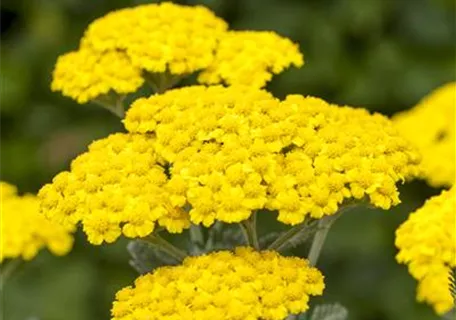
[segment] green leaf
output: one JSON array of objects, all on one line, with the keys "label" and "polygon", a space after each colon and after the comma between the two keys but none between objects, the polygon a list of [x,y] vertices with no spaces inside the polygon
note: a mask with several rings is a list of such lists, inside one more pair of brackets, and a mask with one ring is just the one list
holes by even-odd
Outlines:
[{"label": "green leaf", "polygon": [[451,310],[441,318],[445,319],[452,320],[456,319],[456,282],[455,271],[454,269],[450,271],[449,278],[449,287],[453,300],[453,304],[454,306],[452,310]]},{"label": "green leaf", "polygon": [[142,240],[133,240],[127,245],[127,249],[131,256],[131,258],[129,262],[132,267],[141,274],[149,273],[156,268],[161,266],[168,265],[174,265],[178,262],[172,257],[154,247],[147,242]]},{"label": "green leaf", "polygon": [[277,250],[275,251],[283,252],[291,248],[297,247],[299,245],[307,241],[317,230],[318,224],[318,220],[314,220],[312,219],[293,227],[287,231],[279,235],[273,243],[269,245],[268,249]]},{"label": "green leaf", "polygon": [[348,319],[348,310],[340,304],[339,303],[335,303],[333,304],[326,304],[320,305],[314,308],[311,316],[310,320],[344,320]]}]

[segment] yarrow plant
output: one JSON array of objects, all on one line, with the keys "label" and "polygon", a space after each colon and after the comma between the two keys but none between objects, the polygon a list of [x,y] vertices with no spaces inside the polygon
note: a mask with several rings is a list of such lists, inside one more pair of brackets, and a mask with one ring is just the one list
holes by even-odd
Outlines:
[{"label": "yarrow plant", "polygon": [[[204,7],[161,3],[118,10],[96,20],[86,29],[78,49],[57,58],[51,88],[81,103],[95,102],[121,117],[126,130],[93,142],[86,152],[74,159],[69,170],[59,173],[37,193],[43,218],[58,226],[66,236],[81,227],[91,244],[113,243],[122,236],[132,239],[128,247],[132,255],[132,263],[142,274],[133,285],[117,292],[111,312],[112,320],[157,319],[302,319],[308,315],[310,296],[323,295],[324,277],[315,266],[331,226],[345,210],[364,204],[386,210],[400,203],[398,184],[428,173],[427,149],[413,143],[397,123],[380,114],[371,114],[366,109],[331,104],[317,97],[290,95],[281,100],[262,89],[273,76],[292,66],[303,66],[303,55],[293,41],[268,31],[234,31],[220,18]],[[427,209],[415,214],[397,231],[398,261],[408,263],[413,276],[423,283],[418,299],[440,304],[435,310],[442,314],[453,307],[446,294],[444,304],[430,288],[437,285],[445,295],[448,282],[442,279],[454,265],[453,246],[433,247],[432,239],[444,227],[455,225],[447,215],[449,205],[441,208],[437,202],[430,210],[440,210],[431,217]],[[258,235],[257,223],[269,215],[289,227],[284,233]],[[347,310],[337,305],[314,307],[313,320],[329,317],[347,318]],[[286,256],[287,249],[311,239],[308,258]],[[165,239],[169,234],[190,239],[185,249]],[[420,221],[436,224],[425,241],[420,231]],[[125,114],[127,94],[137,95],[145,92],[149,93],[133,101]],[[190,74],[199,84],[178,87],[182,78],[191,81]],[[436,280],[427,275],[441,268]]]}]

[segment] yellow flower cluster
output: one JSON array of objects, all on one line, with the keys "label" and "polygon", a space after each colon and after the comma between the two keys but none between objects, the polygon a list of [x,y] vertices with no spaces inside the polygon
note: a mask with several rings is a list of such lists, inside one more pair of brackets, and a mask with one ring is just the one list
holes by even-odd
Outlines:
[{"label": "yellow flower cluster", "polygon": [[74,228],[77,224],[81,223],[89,241],[94,244],[100,244],[104,241],[109,243],[113,242],[122,234],[128,237],[144,237],[152,233],[157,223],[173,233],[179,233],[190,225],[187,214],[181,209],[185,203],[185,196],[171,191],[178,190],[181,183],[178,177],[169,179],[162,162],[155,152],[153,139],[147,135],[127,134],[118,133],[97,141],[91,144],[87,153],[81,155],[72,162],[71,172],[62,172],[54,178],[52,183],[44,186],[39,193],[42,211],[51,219],[70,228]]},{"label": "yellow flower cluster", "polygon": [[61,91],[63,95],[71,97],[79,103],[85,103],[98,97],[109,93],[111,90],[119,94],[124,94],[135,92],[144,82],[140,69],[133,66],[124,52],[114,51],[103,53],[85,49],[79,49],[81,50],[68,53],[59,57],[53,72],[53,80],[51,86],[52,91]]},{"label": "yellow flower cluster", "polygon": [[225,83],[229,85],[246,85],[260,88],[265,86],[267,82],[271,80],[273,74],[277,74],[282,72],[286,68],[293,64],[297,67],[303,66],[303,57],[299,50],[298,46],[288,39],[281,37],[273,32],[241,31],[230,31],[222,36],[213,63],[201,73],[198,79],[200,83],[214,84],[221,83]]},{"label": "yellow flower cluster", "polygon": [[315,268],[310,267],[307,260],[294,257],[283,257],[272,251],[257,252],[250,248],[239,247],[234,252],[222,251],[196,257],[187,257],[182,265],[158,268],[153,273],[142,276],[135,281],[135,287],[127,287],[118,292],[111,311],[113,320],[142,319],[235,320],[273,320],[286,319],[289,314],[297,314],[308,309],[309,296],[321,295],[324,288],[323,275]]},{"label": "yellow flower cluster", "polygon": [[144,82],[144,71],[155,73],[188,74],[205,68],[212,62],[220,34],[226,31],[227,25],[223,20],[217,17],[209,10],[201,6],[185,6],[168,3],[142,5],[112,12],[92,22],[87,29],[81,41],[79,50],[59,57],[54,70],[51,88],[82,103],[86,102],[111,91],[121,94],[135,92]]},{"label": "yellow flower cluster", "polygon": [[189,212],[191,221],[209,226],[216,220],[227,222],[239,222],[248,218],[255,209],[279,210],[278,221],[293,225],[300,223],[309,215],[316,218],[335,213],[345,199],[360,199],[367,196],[372,205],[386,209],[400,202],[395,183],[416,174],[419,157],[397,133],[390,121],[381,115],[371,115],[365,110],[331,105],[320,99],[294,95],[281,102],[265,91],[249,88],[216,86],[212,87],[194,86],[169,91],[162,95],[156,95],[135,101],[129,111],[124,122],[128,131],[138,133],[154,133],[156,137],[156,151],[171,164],[170,172],[172,177],[180,180],[182,191],[191,207]]},{"label": "yellow flower cluster", "polygon": [[134,66],[153,73],[161,73],[168,71],[172,74],[188,74],[207,67],[212,61],[218,38],[228,27],[222,19],[218,18],[207,8],[200,6],[184,6],[166,2],[159,4],[149,4],[112,12],[92,22],[88,28],[81,42],[81,46],[90,48],[96,51],[103,51],[122,50],[127,54]]},{"label": "yellow flower cluster", "polygon": [[401,225],[396,232],[396,242],[399,252],[396,258],[398,262],[407,264],[410,274],[419,281],[417,299],[429,303],[439,315],[447,312],[455,305],[450,292],[450,283],[451,269],[456,267],[456,192],[454,188],[430,199],[420,208],[409,216],[408,220]]},{"label": "yellow flower cluster", "polygon": [[416,106],[410,110],[396,115],[393,120],[401,134],[412,142],[419,150],[423,156],[423,160],[422,164],[424,173],[424,178],[428,181],[430,185],[435,187],[450,186],[454,184],[456,174],[455,145],[455,131],[456,85],[456,81],[445,85],[435,91],[425,98]]},{"label": "yellow flower cluster", "polygon": [[273,32],[239,31],[227,31],[227,24],[207,8],[200,6],[184,6],[166,2],[158,4],[150,4],[114,11],[92,22],[87,29],[81,41],[79,50],[62,56],[58,59],[53,76],[52,89],[83,103],[112,91],[121,94],[135,92],[143,83],[145,78],[152,79],[157,76],[163,79],[178,75],[182,76],[203,70],[199,78],[200,83],[225,83],[231,85],[245,85],[261,87],[275,74],[279,73],[292,64],[299,67],[303,64],[303,57],[297,45]]},{"label": "yellow flower cluster", "polygon": [[1,239],[0,262],[9,258],[21,258],[25,260],[29,260],[35,257],[39,250],[46,247],[53,253],[57,255],[63,255],[67,253],[72,249],[73,239],[64,228],[46,219],[43,215],[39,214],[39,202],[35,196],[28,194],[19,196],[15,187],[5,182],[0,182],[1,212]]}]

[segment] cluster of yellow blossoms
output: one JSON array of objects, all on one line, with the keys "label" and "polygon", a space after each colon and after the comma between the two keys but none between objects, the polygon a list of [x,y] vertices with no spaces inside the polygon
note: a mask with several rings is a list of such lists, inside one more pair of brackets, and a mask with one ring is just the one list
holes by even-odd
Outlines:
[{"label": "cluster of yellow blossoms", "polygon": [[308,309],[309,296],[321,295],[324,288],[323,275],[316,269],[310,267],[307,260],[294,257],[283,257],[272,251],[257,252],[250,248],[239,247],[234,253],[227,251],[216,252],[201,256],[185,258],[183,265],[157,268],[153,273],[142,276],[135,281],[135,287],[127,287],[118,292],[112,310],[112,320],[143,319],[156,319],[235,320],[255,320],[259,319],[270,320],[286,319],[289,314],[297,314]]},{"label": "cluster of yellow blossoms", "polygon": [[43,215],[39,214],[39,202],[35,196],[28,194],[19,196],[15,187],[5,182],[0,182],[1,212],[1,236],[0,262],[9,258],[21,258],[25,260],[29,260],[35,257],[39,250],[46,247],[53,253],[57,255],[65,255],[71,248],[73,243],[73,239],[62,226],[48,221]]},{"label": "cluster of yellow blossoms", "polygon": [[128,237],[144,237],[153,232],[156,222],[172,233],[181,232],[190,225],[188,214],[184,212],[182,208],[185,203],[185,197],[174,192],[180,188],[181,181],[177,178],[169,179],[162,161],[155,151],[154,147],[155,143],[149,135],[127,134],[118,133],[97,141],[91,144],[88,152],[75,159],[72,163],[70,172],[62,172],[54,178],[52,184],[45,185],[39,192],[42,210],[47,217],[71,229],[81,222],[89,241],[94,244],[100,244],[104,241],[109,243],[114,241],[122,234]]},{"label": "cluster of yellow blossoms", "polygon": [[447,187],[454,184],[456,173],[455,131],[456,87],[456,81],[445,85],[435,91],[421,101],[417,106],[410,110],[396,115],[393,120],[400,133],[416,146],[422,154],[423,158],[422,164],[425,178],[431,186],[438,187],[444,186]]},{"label": "cluster of yellow blossoms", "polygon": [[212,61],[218,38],[226,29],[227,25],[222,19],[218,18],[209,10],[202,6],[183,6],[170,3],[162,3],[160,4],[150,4],[114,11],[96,20],[89,25],[81,41],[81,47],[100,52],[121,50],[125,52],[131,60],[132,65],[144,70],[154,73],[161,73],[167,70],[172,74],[188,74],[207,67]]},{"label": "cluster of yellow blossoms", "polygon": [[191,206],[190,221],[208,226],[216,220],[227,222],[239,222],[248,218],[255,209],[279,210],[279,221],[292,225],[301,223],[308,214],[315,218],[335,213],[344,199],[368,197],[370,202],[375,206],[387,209],[399,202],[396,182],[417,174],[418,156],[397,133],[388,119],[380,115],[371,115],[365,110],[331,105],[320,99],[293,95],[281,101],[262,90],[233,87],[225,88],[220,86],[208,87],[196,86],[168,91],[164,94],[140,99],[134,102],[124,121],[127,130],[136,133],[152,133],[156,135],[156,150],[171,165],[170,172],[173,177],[180,177],[185,185],[187,200]]},{"label": "cluster of yellow blossoms", "polygon": [[199,79],[201,83],[210,83],[245,84],[251,86],[264,86],[270,79],[272,73],[278,73],[292,64],[300,67],[304,62],[298,47],[289,40],[271,32],[228,32],[226,23],[205,7],[199,6],[185,6],[165,2],[158,4],[150,4],[114,11],[94,21],[87,29],[81,41],[79,50],[62,56],[58,60],[53,73],[52,89],[83,103],[111,92],[122,94],[134,92],[142,85],[145,79],[152,79],[154,75],[183,76],[206,69]]},{"label": "cluster of yellow blossoms", "polygon": [[125,53],[118,51],[113,51],[101,53],[85,49],[78,50],[59,57],[57,62],[57,66],[54,72],[51,87],[53,91],[61,91],[63,95],[71,97],[79,103],[85,103],[96,98],[101,95],[108,94],[112,90],[119,94],[125,94],[136,91],[144,83],[140,70],[131,64]]},{"label": "cluster of yellow blossoms", "polygon": [[[208,227],[217,222],[236,223],[248,220],[255,211],[276,211],[280,222],[296,226],[309,217],[316,219],[335,214],[348,200],[364,200],[377,207],[387,209],[400,202],[396,184],[424,173],[432,186],[453,185],[455,176],[454,129],[456,83],[448,84],[420,102],[414,109],[394,117],[394,124],[384,116],[345,106],[335,106],[317,98],[291,95],[281,101],[260,88],[290,65],[303,66],[303,57],[295,43],[272,32],[230,31],[226,23],[205,7],[183,6],[165,2],[118,10],[96,20],[86,29],[78,50],[59,57],[53,73],[52,89],[81,103],[135,92],[148,80],[158,92],[168,88],[164,82],[199,72],[198,82],[209,85],[222,84],[230,86],[191,86],[135,100],[123,121],[128,133],[118,133],[92,143],[87,151],[72,162],[70,171],[62,172],[41,189],[37,198],[28,194],[19,198],[13,186],[2,184],[2,235],[1,259],[19,257],[30,260],[44,245],[57,254],[65,254],[72,246],[71,232],[80,224],[92,244],[112,243],[122,235],[131,238],[144,238],[153,233],[157,225],[172,233],[181,233],[193,223]],[[308,310],[309,296],[323,294],[323,275],[304,259],[280,256],[277,252],[240,247],[233,252],[222,251],[185,259],[181,265],[160,268],[137,279],[135,285],[118,291],[112,310],[112,320],[153,319],[283,319]],[[440,315],[454,305],[448,287],[451,269],[456,267],[455,218],[455,189],[430,200],[397,230],[396,245],[400,249],[397,260],[408,265],[411,274],[419,281],[418,298],[431,304]],[[421,167],[419,154],[405,139],[410,140],[425,157]],[[38,214],[39,200],[45,216]]]},{"label": "cluster of yellow blossoms", "polygon": [[224,83],[231,85],[245,85],[260,88],[265,86],[267,82],[271,80],[272,74],[276,74],[280,73],[292,64],[300,68],[303,64],[303,58],[299,51],[298,46],[288,39],[279,36],[273,32],[241,31],[230,31],[223,35],[220,40],[213,63],[201,73],[198,79],[201,83],[213,84]]},{"label": "cluster of yellow blossoms", "polygon": [[122,233],[129,237],[143,237],[153,232],[156,221],[170,232],[180,232],[192,222],[210,227],[216,220],[231,223],[247,220],[255,210],[266,209],[279,212],[278,221],[293,225],[303,222],[307,215],[316,218],[335,213],[345,200],[367,198],[372,205],[386,209],[400,202],[395,183],[416,174],[418,157],[397,134],[388,119],[380,115],[370,115],[366,110],[330,105],[320,99],[295,95],[281,101],[262,90],[243,87],[210,87],[196,86],[172,90],[167,93],[137,100],[129,111],[125,120],[129,134],[116,134],[92,144],[88,152],[74,161],[70,172],[61,173],[39,192],[43,210],[49,218],[73,227],[81,221],[91,243],[114,242]]},{"label": "cluster of yellow blossoms", "polygon": [[452,189],[430,199],[420,208],[409,216],[408,220],[401,225],[396,232],[396,246],[400,249],[397,258],[398,262],[407,264],[410,274],[419,281],[417,296],[418,301],[424,301],[432,305],[438,314],[443,314],[454,308],[454,301],[450,292],[451,270],[456,268],[456,191],[454,187]]}]

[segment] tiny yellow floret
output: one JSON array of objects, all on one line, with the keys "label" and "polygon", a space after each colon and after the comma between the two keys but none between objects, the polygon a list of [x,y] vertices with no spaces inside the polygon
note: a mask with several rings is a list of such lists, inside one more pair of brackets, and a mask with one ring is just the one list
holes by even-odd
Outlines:
[{"label": "tiny yellow floret", "polygon": [[452,272],[456,266],[456,191],[454,187],[448,191],[444,191],[439,195],[431,198],[420,208],[413,213],[409,217],[397,230],[395,243],[399,251],[396,257],[397,261],[408,265],[408,270],[413,277],[418,280],[417,299],[432,305],[438,314],[442,315],[454,308],[454,302],[450,290],[450,284]]},{"label": "tiny yellow floret", "polygon": [[0,182],[1,212],[1,232],[0,236],[1,240],[0,261],[11,258],[21,258],[25,260],[32,260],[42,248],[48,248],[54,255],[65,255],[71,250],[73,242],[72,236],[61,226],[48,220],[45,216],[39,213],[39,202],[35,195],[27,194],[19,196],[15,187],[5,182]]},{"label": "tiny yellow floret", "polygon": [[147,274],[136,279],[134,287],[127,287],[117,292],[116,299],[111,310],[112,320],[149,319],[229,320],[277,320],[286,319],[288,315],[301,313],[308,309],[309,296],[321,295],[324,288],[323,276],[316,268],[310,267],[307,260],[294,257],[283,257],[272,251],[257,252],[250,248],[238,247],[235,252],[221,251],[201,256],[186,258],[182,265],[158,268],[153,273]]}]

